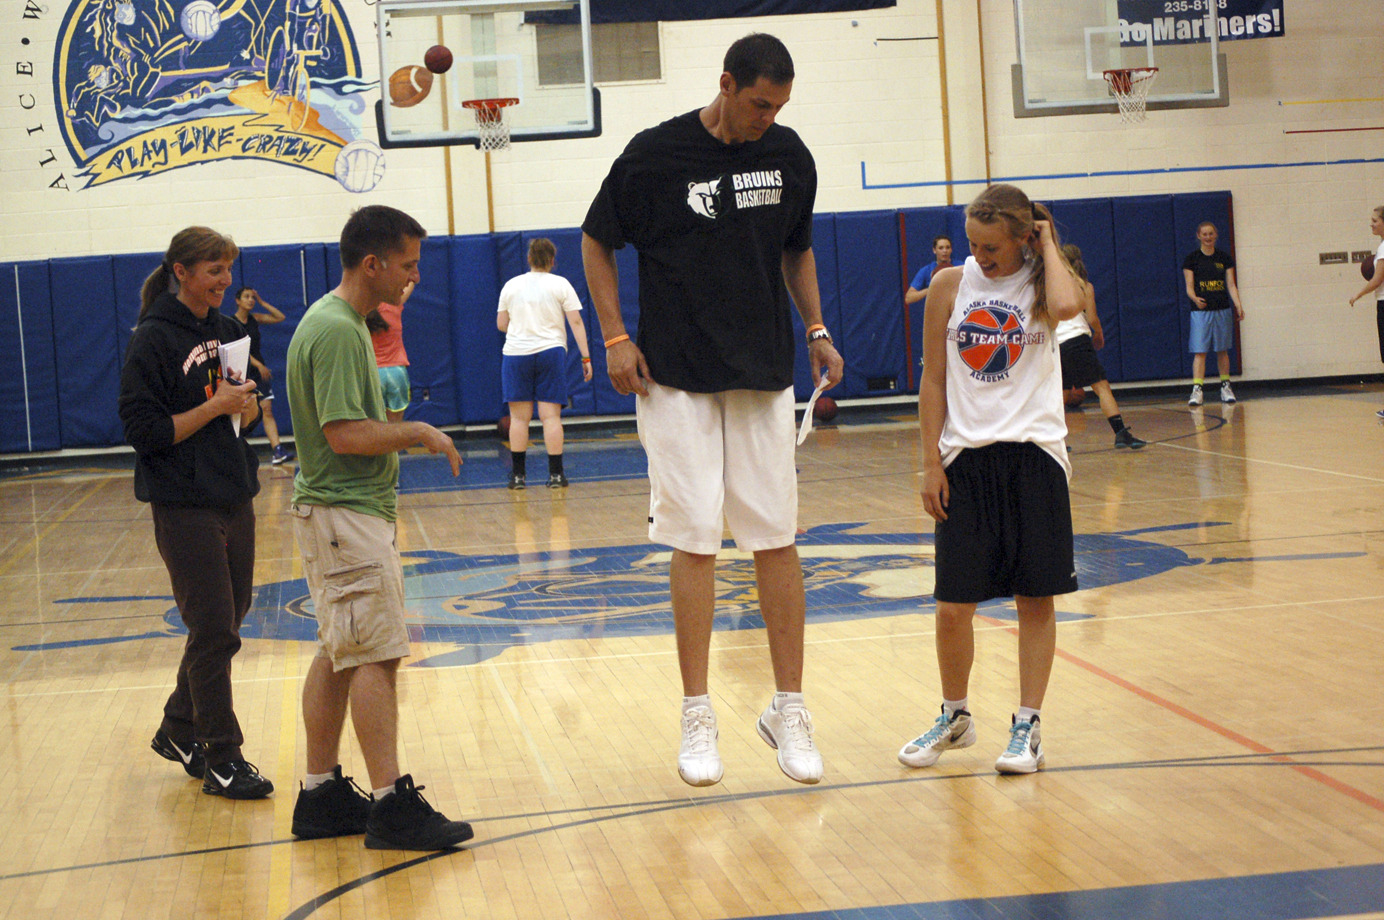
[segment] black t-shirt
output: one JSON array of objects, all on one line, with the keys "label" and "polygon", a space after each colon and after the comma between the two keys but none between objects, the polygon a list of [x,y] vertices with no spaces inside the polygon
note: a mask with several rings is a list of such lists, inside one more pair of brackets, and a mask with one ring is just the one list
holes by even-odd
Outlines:
[{"label": "black t-shirt", "polygon": [[[260,326],[255,316],[251,312],[242,323],[250,340],[250,356],[264,364],[261,350],[261,331]],[[258,383],[262,383],[260,372],[254,364],[250,363],[247,369],[247,376]]]},{"label": "black t-shirt", "polygon": [[705,128],[696,109],[636,135],[613,165],[581,227],[586,234],[614,250],[631,243],[639,252],[639,319],[636,340],[657,383],[693,392],[720,392],[733,389],[780,390],[792,386],[795,338],[781,263],[783,251],[804,252],[810,248],[817,172],[811,155],[794,130],[776,124],[755,142],[724,144]]},{"label": "black t-shirt", "polygon": [[[1226,310],[1232,306],[1227,285],[1227,270],[1235,268],[1234,257],[1216,248],[1211,256],[1204,254],[1199,247],[1185,258],[1182,269],[1193,271],[1193,291],[1207,302],[1206,310]],[[1193,310],[1197,309],[1193,303]]]}]

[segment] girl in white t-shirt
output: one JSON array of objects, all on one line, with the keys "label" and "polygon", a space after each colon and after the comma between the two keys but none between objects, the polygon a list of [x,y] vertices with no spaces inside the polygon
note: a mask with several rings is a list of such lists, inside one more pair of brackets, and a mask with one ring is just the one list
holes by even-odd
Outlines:
[{"label": "girl in white t-shirt", "polygon": [[[1371,293],[1376,293],[1377,326],[1382,360],[1384,360],[1384,206],[1373,209],[1370,221],[1371,231],[1382,238],[1377,250],[1372,276],[1362,290],[1349,300],[1352,308],[1356,301]],[[1384,408],[1375,413],[1379,419],[1384,419]]]},{"label": "girl in white t-shirt", "polygon": [[1033,773],[1044,764],[1038,719],[1056,648],[1054,595],[1077,590],[1067,479],[1069,472],[1055,325],[1082,312],[1082,289],[1061,252],[1050,214],[1013,185],[994,185],[967,207],[966,231],[972,255],[963,266],[941,270],[933,280],[925,308],[924,371],[920,392],[924,508],[935,521],[936,642],[943,697],[942,714],[931,729],[902,747],[898,759],[907,766],[929,766],[946,750],[970,746],[977,738],[966,700],[974,652],[973,618],[978,602],[1013,596],[1019,618],[1020,706],[1012,721],[1009,743],[995,765],[1003,773]]}]

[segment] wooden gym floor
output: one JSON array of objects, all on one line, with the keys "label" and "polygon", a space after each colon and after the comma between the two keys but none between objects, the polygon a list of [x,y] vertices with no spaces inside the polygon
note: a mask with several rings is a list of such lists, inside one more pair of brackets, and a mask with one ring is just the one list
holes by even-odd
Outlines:
[{"label": "wooden gym floor", "polygon": [[[255,600],[234,674],[247,755],[279,788],[269,801],[234,803],[213,797],[149,750],[182,643],[146,508],[133,500],[128,462],[0,469],[0,910],[5,918],[743,918],[1223,918],[1384,917],[1384,476],[1378,390],[1342,387],[1241,394],[1241,404],[1191,411],[1176,397],[1129,399],[1124,416],[1150,447],[1118,452],[1094,404],[1070,416],[1080,593],[1060,599],[1059,654],[1043,714],[1048,769],[1032,777],[998,777],[993,770],[1017,696],[1013,610],[1000,602],[981,609],[971,696],[980,742],[920,772],[896,764],[899,745],[930,725],[939,702],[930,601],[930,535],[917,498],[917,433],[910,406],[847,414],[800,447],[802,553],[808,584],[807,697],[828,772],[817,788],[786,780],[753,725],[773,689],[748,560],[723,551],[711,675],[726,779],[704,790],[683,785],[676,774],[679,687],[667,599],[665,550],[647,543],[644,461],[632,433],[569,433],[567,492],[504,490],[503,452],[493,439],[468,439],[464,476],[452,481],[434,457],[405,457],[400,522],[416,651],[400,678],[403,761],[441,811],[473,821],[477,836],[465,849],[436,855],[366,851],[359,838],[295,843],[288,830],[304,757],[298,694],[314,645],[287,509],[292,470],[262,467]],[[363,764],[348,741],[345,769],[363,779]]]}]

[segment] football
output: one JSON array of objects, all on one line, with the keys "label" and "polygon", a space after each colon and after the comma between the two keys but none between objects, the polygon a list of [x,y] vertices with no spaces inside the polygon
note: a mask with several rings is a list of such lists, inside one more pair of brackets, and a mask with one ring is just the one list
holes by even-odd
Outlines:
[{"label": "football", "polygon": [[392,105],[402,108],[413,107],[428,97],[433,81],[433,74],[425,68],[415,65],[411,65],[397,69],[389,78],[389,92]]}]

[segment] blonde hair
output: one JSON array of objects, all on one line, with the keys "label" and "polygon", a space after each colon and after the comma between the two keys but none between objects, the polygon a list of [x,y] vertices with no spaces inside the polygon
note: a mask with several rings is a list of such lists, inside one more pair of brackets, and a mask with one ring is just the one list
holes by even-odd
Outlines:
[{"label": "blonde hair", "polygon": [[[983,224],[1004,223],[1011,238],[1022,241],[1028,246],[1036,246],[1038,240],[1034,221],[1047,220],[1051,226],[1053,241],[1060,246],[1056,225],[1049,211],[1042,204],[1031,202],[1027,195],[1015,186],[1007,184],[994,184],[982,191],[966,208],[966,216]],[[1047,306],[1045,276],[1045,261],[1040,253],[1035,253],[1033,281],[1035,289],[1034,319],[1053,325]]]},{"label": "blonde hair", "polygon": [[178,263],[189,269],[201,262],[236,258],[239,249],[230,237],[206,227],[194,226],[180,231],[172,238],[160,265],[146,278],[141,290],[141,307],[138,319],[143,320],[153,302],[162,293],[171,292],[175,277],[173,266]]},{"label": "blonde hair", "polygon": [[1083,281],[1089,281],[1089,276],[1084,264],[1081,251],[1075,244],[1068,243],[1061,246],[1060,250],[1075,274]]}]

